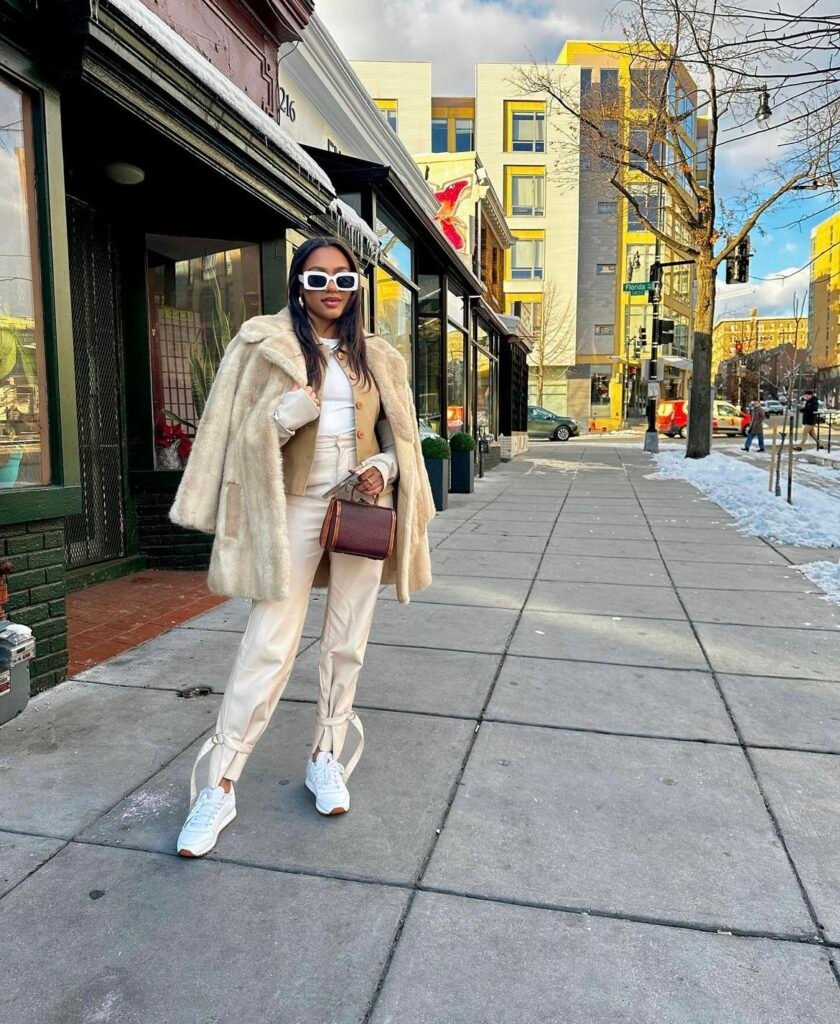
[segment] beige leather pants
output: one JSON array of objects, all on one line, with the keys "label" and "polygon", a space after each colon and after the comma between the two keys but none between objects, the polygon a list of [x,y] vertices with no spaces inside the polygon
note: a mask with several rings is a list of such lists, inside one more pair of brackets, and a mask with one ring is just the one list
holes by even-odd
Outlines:
[{"label": "beige leather pants", "polygon": [[[324,553],[318,541],[328,502],[320,496],[351,471],[356,462],[355,438],[352,434],[319,438],[305,497],[287,496],[287,521],[290,550],[291,585],[288,599],[253,601],[247,626],[224,695],[214,735],[204,743],[195,765],[210,751],[208,785],[217,786],[222,778],[238,779],[252,750],[266,728],[291,674],[307,612],[313,578]],[[357,681],[362,667],[384,563],[354,555],[330,554],[330,580],[320,647],[319,683],[313,751],[317,746],[340,758],[350,723],[360,732],[357,748],[343,775],[347,779],[361,756],[364,740],[361,722],[352,710]],[[191,784],[191,802],[196,794],[194,766]],[[379,503],[390,506],[394,498],[385,494]]]}]

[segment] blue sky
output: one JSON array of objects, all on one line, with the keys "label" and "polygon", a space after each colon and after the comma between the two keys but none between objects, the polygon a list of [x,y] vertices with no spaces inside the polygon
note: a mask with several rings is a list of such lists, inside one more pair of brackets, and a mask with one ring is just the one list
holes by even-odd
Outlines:
[{"label": "blue sky", "polygon": [[[565,0],[391,0],[385,6],[375,0],[318,0],[317,12],[349,59],[430,60],[433,65],[433,90],[440,95],[471,95],[474,91],[474,64],[483,61],[553,61],[566,39],[614,39],[617,30],[606,20],[614,0],[595,0],[572,6]],[[794,294],[807,302],[808,272],[811,227],[829,213],[817,213],[830,202],[830,195],[798,192],[794,204],[767,215],[761,222],[766,235],[755,232],[751,241],[756,255],[751,263],[750,285],[718,288],[718,314],[746,315],[753,306],[763,314],[791,312]],[[718,194],[723,197],[734,195],[766,162],[779,154],[777,134],[772,131],[722,147],[718,175]],[[810,218],[800,225],[791,223],[810,213]],[[816,0],[818,10],[831,0]]]}]

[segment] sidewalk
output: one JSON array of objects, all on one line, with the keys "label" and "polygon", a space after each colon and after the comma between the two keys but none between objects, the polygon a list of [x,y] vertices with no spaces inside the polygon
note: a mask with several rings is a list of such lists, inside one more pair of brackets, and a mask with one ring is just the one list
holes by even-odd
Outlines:
[{"label": "sidewalk", "polygon": [[[293,1024],[835,1024],[840,1018],[840,983],[830,962],[840,947],[840,607],[827,603],[791,565],[797,555],[737,533],[728,516],[685,483],[646,479],[651,463],[643,452],[584,442],[536,446],[528,457],[498,468],[432,523],[436,582],[406,608],[384,590],[357,699],[368,745],[351,783],[353,811],[337,820],[318,817],[302,781],[313,717],[321,594],[313,602],[292,683],[237,789],[239,814],[209,858],[189,862],[173,855],[194,754],[211,728],[247,616],[247,601],[230,601],[44,694],[0,732],[0,925],[8,946],[0,973],[0,1023],[225,1024],[242,1021]],[[208,696],[182,699],[180,687],[211,687]]]}]

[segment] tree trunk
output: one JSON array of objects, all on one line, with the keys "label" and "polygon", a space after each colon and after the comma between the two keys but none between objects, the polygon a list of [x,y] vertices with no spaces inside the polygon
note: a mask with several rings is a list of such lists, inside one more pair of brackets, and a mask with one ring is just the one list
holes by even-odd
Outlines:
[{"label": "tree trunk", "polygon": [[697,304],[695,308],[692,381],[688,425],[688,438],[686,448],[686,458],[705,458],[711,451],[711,370],[714,309],[715,270],[711,265],[711,260],[702,256],[697,260]]}]

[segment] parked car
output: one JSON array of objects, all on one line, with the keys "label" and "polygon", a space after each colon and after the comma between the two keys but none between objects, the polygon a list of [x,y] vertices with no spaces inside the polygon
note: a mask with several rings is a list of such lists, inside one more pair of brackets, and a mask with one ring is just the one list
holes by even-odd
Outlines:
[{"label": "parked car", "polygon": [[783,403],[777,399],[767,399],[761,401],[761,404],[768,416],[773,415],[783,415],[785,410]]},{"label": "parked car", "polygon": [[741,409],[741,430],[740,432],[742,436],[746,436],[749,431],[750,423],[751,425],[752,416],[751,409]]},{"label": "parked car", "polygon": [[[657,431],[671,437],[686,437],[688,402],[683,399],[662,401],[658,404],[656,420]],[[721,433],[735,436],[743,431],[744,415],[736,406],[724,401],[714,401],[712,433]]]},{"label": "parked car", "polygon": [[574,419],[557,414],[542,407],[528,406],[528,437],[533,438],[548,438],[558,441],[567,441],[572,437],[578,436],[580,432],[579,426]]}]

